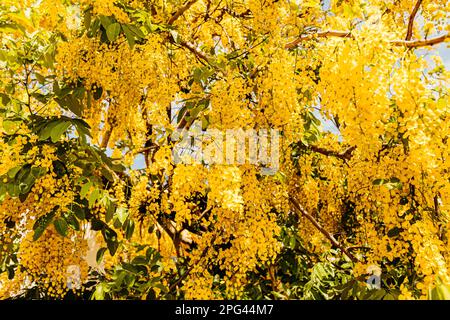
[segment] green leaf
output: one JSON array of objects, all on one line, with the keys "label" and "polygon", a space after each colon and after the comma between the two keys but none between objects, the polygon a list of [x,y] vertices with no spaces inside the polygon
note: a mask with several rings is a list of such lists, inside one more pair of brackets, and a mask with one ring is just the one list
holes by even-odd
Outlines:
[{"label": "green leaf", "polygon": [[0,184],[0,204],[3,201],[6,196],[7,191],[5,186],[4,184]]},{"label": "green leaf", "polygon": [[402,184],[398,178],[394,177],[390,179],[389,180],[387,184],[386,182],[386,186],[389,190],[396,189],[402,189]]},{"label": "green leaf", "polygon": [[38,219],[37,220],[33,226],[34,233],[33,238],[35,242],[42,234],[52,221],[55,215],[55,211],[53,211],[43,216]]},{"label": "green leaf", "polygon": [[[3,106],[7,106],[10,103],[11,99],[9,96],[3,93],[0,93],[1,103]],[[5,111],[5,109],[2,110]]]},{"label": "green leaf", "polygon": [[111,165],[111,169],[115,171],[116,172],[122,172],[126,170],[126,167],[122,164],[118,163]]},{"label": "green leaf", "polygon": [[372,181],[372,184],[375,185],[383,185],[389,189],[389,190],[396,189],[400,189],[402,188],[402,184],[399,179],[395,177],[391,177],[390,179],[376,179]]},{"label": "green leaf", "polygon": [[133,32],[138,39],[146,38],[145,37],[145,35],[138,26],[131,24],[129,24],[127,25],[131,32]]},{"label": "green leaf", "polygon": [[86,197],[86,196],[90,189],[92,185],[92,183],[93,182],[89,181],[86,183],[81,187],[80,194],[81,199],[87,198]]},{"label": "green leaf", "polygon": [[88,92],[87,97],[86,106],[87,104],[87,109],[91,109],[92,105],[92,93],[90,92]]},{"label": "green leaf", "polygon": [[432,300],[450,300],[450,286],[446,285],[442,283],[438,283],[436,287],[431,290],[430,290],[428,298]]},{"label": "green leaf", "polygon": [[112,42],[114,42],[118,37],[120,33],[121,27],[119,23],[111,23],[106,29],[107,36],[109,41]]},{"label": "green leaf", "polygon": [[99,29],[101,24],[100,19],[95,19],[91,24],[88,33],[87,32],[88,37],[92,37],[96,35]]},{"label": "green leaf", "polygon": [[95,203],[99,197],[100,194],[99,189],[96,188],[90,195],[88,200],[89,204],[89,207],[93,207]]},{"label": "green leaf", "polygon": [[177,123],[181,123],[180,122],[183,118],[187,112],[188,111],[186,106],[184,106],[178,111],[177,118]]},{"label": "green leaf", "polygon": [[45,95],[41,93],[35,92],[30,95],[40,102],[44,104],[46,104],[49,100],[51,97],[51,95],[49,94]]},{"label": "green leaf", "polygon": [[103,166],[101,168],[101,172],[102,174],[108,181],[113,182],[114,182],[114,178],[110,170],[107,168]]},{"label": "green leaf", "polygon": [[131,273],[138,273],[138,266],[132,265],[134,264],[127,263],[123,263],[122,266],[123,269]]},{"label": "green leaf", "polygon": [[378,290],[374,290],[374,292],[371,292],[370,297],[367,299],[374,300],[382,300],[385,295],[386,295],[386,291],[384,289],[380,289]]},{"label": "green leaf", "polygon": [[80,117],[82,116],[83,110],[84,109],[83,106],[78,99],[72,96],[69,96],[66,98],[67,102],[67,106],[69,109],[71,111],[76,115]]},{"label": "green leaf", "polygon": [[60,122],[59,120],[50,120],[52,121],[48,121],[46,125],[40,130],[38,134],[39,136],[39,140],[42,141],[47,139],[51,136],[53,128],[57,126]]},{"label": "green leaf", "polygon": [[80,229],[80,225],[74,213],[70,212],[63,216],[68,224],[68,226],[77,231],[81,230]]},{"label": "green leaf", "polygon": [[55,220],[53,224],[54,224],[54,226],[57,231],[61,236],[66,237],[67,235],[68,225],[64,218],[59,218]]},{"label": "green leaf", "polygon": [[147,261],[146,257],[142,256],[138,256],[134,258],[131,263],[137,265],[144,265],[148,264],[148,259]]},{"label": "green leaf", "polygon": [[181,40],[181,38],[178,33],[179,32],[174,31],[176,30],[171,30],[170,33],[173,39],[176,44],[180,44]]},{"label": "green leaf", "polygon": [[105,293],[109,290],[107,290],[108,288],[106,283],[101,283],[97,285],[95,290],[92,296],[92,299],[95,300],[103,300],[105,296]]},{"label": "green leaf", "polygon": [[21,195],[22,194],[28,193],[31,189],[34,184],[35,180],[35,178],[31,173],[31,165],[27,164],[28,165],[23,166],[16,176],[16,184],[18,184]]},{"label": "green leaf", "polygon": [[20,191],[19,186],[18,184],[7,184],[6,186],[7,190],[11,197],[16,197],[20,195]]},{"label": "green leaf", "polygon": [[285,174],[283,172],[279,171],[275,174],[274,179],[284,184],[285,183],[287,182],[287,178]]},{"label": "green leaf", "polygon": [[102,260],[107,249],[107,248],[102,247],[104,248],[100,248],[97,252],[96,256],[96,260],[98,264],[101,263]]},{"label": "green leaf", "polygon": [[75,204],[72,208],[72,210],[76,217],[80,220],[84,220],[85,218],[85,211],[80,206],[76,205]]},{"label": "green leaf", "polygon": [[41,177],[46,174],[47,170],[45,168],[39,167],[32,167],[31,170],[31,175],[36,179],[40,177]]},{"label": "green leaf", "polygon": [[126,224],[125,235],[126,239],[130,240],[134,232],[135,226],[134,220],[128,219]]},{"label": "green leaf", "polygon": [[20,128],[20,124],[23,122],[20,120],[3,120],[3,124],[2,122],[3,128],[6,134],[14,134]]},{"label": "green leaf", "polygon": [[38,73],[35,73],[35,76],[36,78],[40,84],[44,84],[45,82],[45,77]]},{"label": "green leaf", "polygon": [[102,15],[100,16],[99,17],[101,24],[105,29],[105,31],[112,22],[111,18],[107,16]]},{"label": "green leaf", "polygon": [[128,216],[128,210],[126,208],[120,207],[119,207],[116,212],[116,215],[118,219],[122,224],[124,223]]},{"label": "green leaf", "polygon": [[397,300],[397,298],[391,293],[386,294],[383,298],[383,300]]},{"label": "green leaf", "polygon": [[71,111],[76,115],[80,117],[82,116],[83,110],[84,109],[82,104],[81,103],[75,96],[71,95],[66,95],[66,96],[58,98],[54,98],[55,101],[62,107]]},{"label": "green leaf", "polygon": [[195,68],[193,71],[193,78],[195,82],[201,83],[202,78],[202,74],[203,72],[201,68]]},{"label": "green leaf", "polygon": [[90,129],[90,127],[84,120],[80,119],[72,119],[72,123],[74,124],[83,145],[87,143],[86,137],[91,137],[89,129]]},{"label": "green leaf", "polygon": [[202,130],[206,130],[208,128],[209,124],[209,119],[208,115],[203,115],[201,119],[202,123]]},{"label": "green leaf", "polygon": [[51,137],[51,141],[54,143],[58,141],[63,133],[70,127],[71,123],[67,121],[63,121],[59,122],[52,128],[50,136]]},{"label": "green leaf", "polygon": [[54,67],[54,51],[50,50],[42,56],[42,65],[47,68],[53,69]]},{"label": "green leaf", "polygon": [[110,202],[108,206],[107,207],[105,217],[106,222],[110,222],[113,217],[114,213],[116,209],[116,207],[114,203]]},{"label": "green leaf", "polygon": [[92,15],[92,10],[90,9],[88,10],[86,10],[84,14],[84,26],[86,30],[89,29],[91,23]]},{"label": "green leaf", "polygon": [[91,128],[87,122],[81,119],[71,119],[72,123],[78,128],[78,127],[82,128],[87,131],[89,131]]},{"label": "green leaf", "polygon": [[135,42],[135,36],[133,32],[131,31],[127,25],[122,25],[122,28],[124,32],[128,43],[131,49],[134,46]]},{"label": "green leaf", "polygon": [[102,221],[98,219],[95,218],[91,220],[91,229],[95,231],[103,230],[106,226],[106,224]]},{"label": "green leaf", "polygon": [[112,256],[114,255],[118,248],[117,234],[115,231],[108,227],[106,227],[102,230],[102,234],[107,244],[108,249],[109,251]]},{"label": "green leaf", "polygon": [[17,166],[15,167],[10,169],[7,174],[9,178],[13,179],[21,168],[23,167],[21,166]]},{"label": "green leaf", "polygon": [[291,236],[289,239],[289,248],[291,249],[295,249],[296,241],[296,240],[295,236]]}]

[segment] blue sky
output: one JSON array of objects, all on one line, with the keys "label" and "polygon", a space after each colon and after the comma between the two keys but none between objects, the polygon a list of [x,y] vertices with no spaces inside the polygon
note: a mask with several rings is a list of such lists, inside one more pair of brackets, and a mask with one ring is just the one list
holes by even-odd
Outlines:
[{"label": "blue sky", "polygon": [[450,66],[450,53],[449,44],[447,43],[441,43],[437,48],[439,53],[442,58],[446,68],[446,70],[449,70]]}]

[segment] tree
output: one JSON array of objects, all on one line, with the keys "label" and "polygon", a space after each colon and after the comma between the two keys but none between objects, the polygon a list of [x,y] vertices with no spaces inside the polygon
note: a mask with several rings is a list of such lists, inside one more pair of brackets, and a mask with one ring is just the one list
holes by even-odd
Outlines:
[{"label": "tree", "polygon": [[[448,1],[388,0],[287,1],[153,0],[142,1],[120,0],[4,0],[0,5],[0,99],[0,295],[4,298],[78,298],[178,299],[277,298],[326,299],[374,299],[449,298],[450,272],[450,150],[449,145],[448,72],[435,48],[448,40]],[[229,162],[228,155],[236,145],[254,153]],[[366,281],[374,273],[381,276],[381,287],[366,286]],[[264,146],[272,144],[269,161]],[[264,170],[276,162],[275,171]]]}]

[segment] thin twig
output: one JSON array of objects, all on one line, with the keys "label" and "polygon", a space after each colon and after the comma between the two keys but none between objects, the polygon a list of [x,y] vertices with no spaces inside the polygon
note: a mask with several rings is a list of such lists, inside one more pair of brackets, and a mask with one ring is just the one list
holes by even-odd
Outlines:
[{"label": "thin twig", "polygon": [[[293,41],[285,45],[285,49],[292,49],[298,46],[301,42],[305,41],[310,40],[316,37],[332,37],[349,38],[353,39],[354,38],[349,31],[332,31],[319,32],[314,34],[303,35],[299,37]],[[388,42],[393,45],[400,46],[404,46],[408,48],[415,48],[433,45],[441,43],[445,41],[449,37],[448,33],[432,38],[428,39],[414,40],[392,40]]]},{"label": "thin twig", "polygon": [[33,115],[33,113],[31,107],[31,95],[29,91],[28,84],[29,86],[29,78],[30,74],[29,73],[26,65],[24,63],[25,73],[26,77],[25,82],[24,84],[27,96],[27,103],[25,103],[31,115]]},{"label": "thin twig", "polygon": [[206,215],[207,214],[211,211],[211,208],[206,208],[201,214],[198,218],[197,221],[200,222]]},{"label": "thin twig", "polygon": [[349,148],[342,152],[340,152],[333,150],[326,149],[318,146],[310,145],[307,146],[300,142],[300,143],[297,144],[300,148],[310,150],[314,152],[319,153],[326,156],[331,156],[344,160],[350,160],[353,155],[353,152],[356,148],[356,146],[349,147]]},{"label": "thin twig", "polygon": [[113,130],[111,126],[110,128],[108,128],[104,134],[100,147],[103,149],[107,148],[109,141],[111,137],[112,131]]},{"label": "thin twig", "polygon": [[204,248],[198,260],[190,266],[188,270],[170,286],[168,291],[170,292],[181,282],[189,275],[193,268],[201,262],[201,261],[206,255],[209,249],[213,244],[216,238],[216,236],[215,234],[211,240],[211,245]]},{"label": "thin twig", "polygon": [[171,25],[182,15],[194,4],[198,1],[196,0],[191,0],[185,3],[185,4],[177,10],[173,16],[169,19],[168,24]]},{"label": "thin twig", "polygon": [[326,236],[326,237],[333,245],[341,250],[351,261],[356,262],[358,261],[356,257],[345,249],[333,236],[320,225],[316,219],[309,214],[297,200],[290,196],[289,200],[293,205],[296,210],[302,215],[308,219],[322,234]]},{"label": "thin twig", "polygon": [[227,7],[225,7],[221,9],[221,10],[227,13],[231,16],[235,18],[245,19],[249,19],[253,17],[253,15],[250,9],[248,9],[245,11],[241,13],[238,13]]},{"label": "thin twig", "polygon": [[197,49],[195,45],[189,42],[183,41],[184,40],[180,41],[179,40],[179,45],[186,48],[187,49],[195,55],[200,61],[204,61],[205,62],[209,65],[213,67],[214,67],[210,60],[206,55],[206,54],[201,51],[198,49]]},{"label": "thin twig", "polygon": [[285,45],[286,50],[287,49],[292,49],[298,46],[301,42],[313,39],[315,37],[332,37],[349,38],[353,38],[353,37],[350,31],[344,31],[328,30],[330,31],[326,31],[318,32],[313,34],[303,35],[299,37],[293,41]]},{"label": "thin twig", "polygon": [[152,146],[144,147],[135,151],[134,153],[137,154],[152,150],[152,149],[156,149],[159,147],[155,145]]}]

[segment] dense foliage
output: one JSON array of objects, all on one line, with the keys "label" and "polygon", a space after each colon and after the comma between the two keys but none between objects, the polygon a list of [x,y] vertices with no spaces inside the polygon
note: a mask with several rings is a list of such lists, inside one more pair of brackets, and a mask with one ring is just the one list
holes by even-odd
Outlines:
[{"label": "dense foliage", "polygon": [[[389,299],[450,298],[450,110],[448,106],[448,73],[435,47],[446,47],[450,3],[446,0],[297,0],[0,0],[0,298],[89,299]],[[188,152],[177,162],[172,153],[182,142],[173,133],[195,127],[220,133],[230,129],[277,130],[280,134],[278,172],[264,175],[265,164],[191,161]],[[366,285],[372,275],[381,276],[381,285]],[[201,142],[207,146],[216,142],[213,138]]]}]

